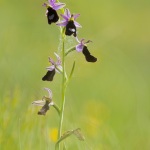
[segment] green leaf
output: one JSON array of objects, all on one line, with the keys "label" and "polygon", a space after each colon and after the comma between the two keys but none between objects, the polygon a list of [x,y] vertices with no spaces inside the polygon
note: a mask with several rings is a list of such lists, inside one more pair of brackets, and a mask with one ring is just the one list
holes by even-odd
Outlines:
[{"label": "green leaf", "polygon": [[84,141],[85,139],[82,133],[81,134],[81,130],[82,129],[78,128],[74,130],[67,131],[62,135],[58,141],[57,140],[56,146],[57,148],[57,146],[61,141],[65,140],[65,139],[73,134],[81,141]]},{"label": "green leaf", "polygon": [[69,80],[70,80],[73,74],[75,66],[75,60],[74,62],[70,73]]},{"label": "green leaf", "polygon": [[67,51],[65,54],[66,57],[70,52],[71,52],[77,49],[76,48],[75,46],[73,47],[72,47],[68,50]]},{"label": "green leaf", "polygon": [[80,141],[84,141],[85,139],[85,138],[81,132],[81,129],[79,128],[75,130],[74,129],[74,134]]}]

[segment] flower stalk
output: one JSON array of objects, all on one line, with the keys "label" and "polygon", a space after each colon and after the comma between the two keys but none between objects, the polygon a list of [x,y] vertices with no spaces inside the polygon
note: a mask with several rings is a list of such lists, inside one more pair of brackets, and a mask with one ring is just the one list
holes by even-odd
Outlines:
[{"label": "flower stalk", "polygon": [[58,113],[59,117],[60,115],[60,109],[54,102],[53,106]]}]

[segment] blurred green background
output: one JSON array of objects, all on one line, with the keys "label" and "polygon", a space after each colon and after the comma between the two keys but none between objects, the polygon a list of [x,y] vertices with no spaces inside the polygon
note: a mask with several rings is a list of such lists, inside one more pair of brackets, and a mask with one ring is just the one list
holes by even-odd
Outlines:
[{"label": "blurred green background", "polygon": [[[79,30],[79,38],[89,39],[93,41],[89,46],[90,52],[98,58],[98,62],[93,64],[86,62],[82,53],[72,52],[67,59],[67,71],[70,71],[73,61],[76,60],[76,68],[72,80],[67,88],[65,114],[63,127],[63,131],[80,127],[86,139],[85,142],[80,142],[73,135],[66,140],[67,149],[78,150],[150,150],[150,57],[150,1],[146,0],[131,0],[112,0],[94,0],[96,1],[84,0],[80,1],[75,0],[70,1],[64,0],[71,12],[81,14],[77,21],[84,27]],[[61,75],[57,74],[53,82],[43,82],[41,79],[46,72],[45,67],[49,66],[48,60],[48,56],[55,58],[54,51],[59,53],[60,42],[59,29],[54,25],[48,26],[45,14],[45,9],[42,5],[44,1],[33,1],[29,0],[19,1],[1,0],[0,3],[0,150],[30,150],[34,149],[39,150],[53,150],[55,142],[59,118],[53,107],[45,116],[38,116],[37,112],[40,108],[31,105],[32,101],[40,99],[47,94],[42,88],[49,87],[53,92],[53,99],[59,106],[61,95]],[[67,38],[68,43],[67,46],[76,44],[73,38]]]}]

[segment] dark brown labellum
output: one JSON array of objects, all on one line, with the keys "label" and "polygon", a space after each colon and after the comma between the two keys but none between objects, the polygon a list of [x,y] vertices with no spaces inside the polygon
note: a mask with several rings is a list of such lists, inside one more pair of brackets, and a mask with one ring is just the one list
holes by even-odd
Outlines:
[{"label": "dark brown labellum", "polygon": [[55,69],[51,71],[47,71],[46,75],[41,79],[44,81],[52,81],[55,74]]},{"label": "dark brown labellum", "polygon": [[57,10],[52,9],[54,8],[48,7],[47,10],[48,10],[47,14],[48,24],[55,23],[59,20],[59,17],[56,11]]},{"label": "dark brown labellum", "polygon": [[45,115],[46,113],[49,109],[49,102],[47,100],[45,104],[38,112],[38,115]]},{"label": "dark brown labellum", "polygon": [[65,33],[66,35],[71,36],[73,34],[74,37],[76,37],[76,26],[75,26],[73,21],[71,19],[66,26],[66,30]]},{"label": "dark brown labellum", "polygon": [[84,46],[83,51],[82,51],[85,57],[88,62],[96,62],[97,60],[97,58],[91,55],[86,46]]}]

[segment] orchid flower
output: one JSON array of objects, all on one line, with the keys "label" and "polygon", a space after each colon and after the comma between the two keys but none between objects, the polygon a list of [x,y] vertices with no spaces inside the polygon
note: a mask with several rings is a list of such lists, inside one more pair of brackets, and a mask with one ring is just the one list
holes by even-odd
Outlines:
[{"label": "orchid flower", "polygon": [[57,0],[48,0],[48,3],[50,4],[44,3],[43,6],[47,7],[46,15],[48,20],[48,24],[55,23],[59,20],[59,17],[56,11],[64,7],[66,4],[58,2],[57,4],[56,1]]},{"label": "orchid flower", "polygon": [[50,108],[50,106],[54,105],[53,101],[52,100],[52,91],[48,88],[43,88],[48,92],[49,96],[47,97],[45,96],[41,99],[43,100],[37,100],[32,102],[32,104],[38,106],[42,106],[42,108],[38,111],[38,115],[45,115],[46,113]]},{"label": "orchid flower", "polygon": [[86,61],[91,62],[96,62],[97,60],[97,58],[91,55],[88,49],[87,50],[87,45],[85,45],[91,42],[89,39],[87,42],[84,42],[84,38],[83,40],[82,38],[80,42],[76,36],[76,39],[79,44],[77,46],[76,44],[76,49],[78,52],[82,52],[84,54]]},{"label": "orchid flower", "polygon": [[46,68],[48,70],[46,74],[42,79],[44,81],[52,81],[55,74],[55,72],[61,73],[60,72],[62,71],[61,60],[59,56],[55,53],[54,53],[57,59],[57,60],[55,63],[53,59],[49,58],[49,61],[52,65]]},{"label": "orchid flower", "polygon": [[74,37],[76,37],[76,28],[82,27],[79,23],[75,21],[80,15],[81,14],[71,14],[69,10],[70,9],[65,9],[65,10],[64,14],[61,14],[61,15],[64,20],[58,23],[57,24],[57,25],[66,27],[65,34],[69,36],[71,36],[73,34]]}]

